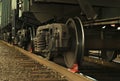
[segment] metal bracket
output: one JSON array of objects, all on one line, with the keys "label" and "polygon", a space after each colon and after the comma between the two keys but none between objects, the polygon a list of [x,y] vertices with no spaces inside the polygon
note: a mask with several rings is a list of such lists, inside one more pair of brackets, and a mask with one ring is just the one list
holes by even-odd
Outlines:
[{"label": "metal bracket", "polygon": [[86,15],[88,20],[95,19],[96,19],[97,15],[91,5],[92,4],[88,4],[90,3],[85,0],[77,0],[80,6],[80,7],[85,15]]}]

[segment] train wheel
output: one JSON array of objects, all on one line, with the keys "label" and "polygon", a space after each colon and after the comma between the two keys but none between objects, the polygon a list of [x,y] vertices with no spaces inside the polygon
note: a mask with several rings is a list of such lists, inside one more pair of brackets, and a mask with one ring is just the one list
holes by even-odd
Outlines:
[{"label": "train wheel", "polygon": [[78,67],[81,63],[84,52],[84,32],[83,27],[81,21],[77,16],[76,18],[71,19],[73,18],[68,19],[68,21],[66,23],[67,26],[69,31],[70,39],[69,37],[68,47],[69,45],[68,51],[64,53],[64,58],[66,66],[70,68],[75,64],[77,63],[78,65]]},{"label": "train wheel", "polygon": [[32,43],[29,43],[27,49],[29,52],[33,52],[33,48]]},{"label": "train wheel", "polygon": [[51,60],[51,52],[47,52],[49,53],[45,53],[44,56],[46,59]]},{"label": "train wheel", "polygon": [[111,61],[115,59],[117,57],[117,53],[115,51],[109,50],[102,50],[101,56],[102,58],[103,59],[107,61]]},{"label": "train wheel", "polygon": [[84,56],[89,56],[89,50],[87,48],[84,52]]}]

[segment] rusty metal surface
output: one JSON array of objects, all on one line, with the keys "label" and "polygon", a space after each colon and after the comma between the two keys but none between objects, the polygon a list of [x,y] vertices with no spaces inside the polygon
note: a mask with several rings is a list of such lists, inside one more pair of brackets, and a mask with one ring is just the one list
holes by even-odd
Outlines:
[{"label": "rusty metal surface", "polygon": [[120,70],[120,64],[118,63],[112,62],[108,62],[101,59],[96,59],[89,57],[84,57],[84,61],[87,61],[88,62],[97,64],[107,67]]},{"label": "rusty metal surface", "polygon": [[79,4],[81,9],[85,15],[86,15],[88,20],[95,19],[97,18],[97,14],[90,3],[86,0],[77,0]]},{"label": "rusty metal surface", "polygon": [[107,62],[102,60],[89,57],[90,58],[86,57],[85,56],[83,64],[80,69],[80,73],[81,72],[86,75],[96,79],[96,80],[101,81],[119,81],[120,80],[120,76],[119,78],[120,74],[120,64],[115,63],[111,62],[113,63]]},{"label": "rusty metal surface", "polygon": [[103,66],[88,62],[84,62],[83,65],[80,70],[83,74],[91,77],[97,79],[94,81],[98,80],[96,81],[120,81],[120,76],[119,78],[120,74],[120,70],[112,68],[104,67]]},{"label": "rusty metal surface", "polygon": [[[91,80],[87,78],[70,72],[65,68],[54,63],[42,58],[43,57],[38,57],[38,56],[26,51],[22,49],[11,45],[4,42],[0,43],[1,49],[0,49],[2,54],[1,55],[3,54],[2,58],[0,59],[4,59],[4,63],[2,60],[0,60],[3,66],[5,64],[8,64],[4,66],[6,67],[1,67],[3,68],[1,69],[5,71],[0,73],[1,75],[3,75],[1,80],[4,81],[4,80],[13,81],[19,81],[17,80],[26,81],[89,81]],[[4,50],[6,50],[5,53],[4,52]],[[35,61],[32,60],[34,59]],[[1,73],[3,73],[5,74],[2,74]],[[33,59],[30,59],[31,58]]]},{"label": "rusty metal surface", "polygon": [[111,39],[107,40],[93,39],[88,39],[84,42],[86,42],[85,45],[86,48],[89,49],[119,49],[120,48],[120,44],[118,43],[120,43],[120,39]]},{"label": "rusty metal surface", "polygon": [[83,23],[84,26],[88,26],[101,25],[114,24],[119,24],[120,22],[120,17],[116,17],[114,18],[110,18],[98,20],[91,21],[87,21]]},{"label": "rusty metal surface", "polygon": [[111,62],[107,62],[100,59],[97,59],[89,57],[85,57],[84,60],[83,64],[80,69],[80,73],[81,72],[85,75],[89,76],[96,79],[98,81],[119,81],[120,79],[119,74],[120,76],[120,64],[112,62],[111,64]]}]

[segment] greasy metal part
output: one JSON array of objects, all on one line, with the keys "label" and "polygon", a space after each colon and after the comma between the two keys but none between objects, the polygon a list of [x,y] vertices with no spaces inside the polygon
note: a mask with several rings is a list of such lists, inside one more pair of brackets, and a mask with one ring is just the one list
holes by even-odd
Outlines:
[{"label": "greasy metal part", "polygon": [[35,51],[40,52],[40,51],[45,49],[46,47],[45,34],[45,32],[41,30],[39,34],[35,39],[34,37],[34,44],[35,48],[34,46],[35,50]]},{"label": "greasy metal part", "polygon": [[79,66],[81,63],[84,52],[84,32],[82,24],[80,19],[78,18],[71,19],[73,18],[71,18],[66,22],[66,26],[67,25],[70,37],[69,42],[68,40],[68,44],[69,48],[68,46],[68,51],[64,53],[64,59],[67,66],[67,67],[71,67],[70,68],[74,65],[73,64],[77,63]]},{"label": "greasy metal part", "polygon": [[52,23],[54,24],[42,25],[44,26],[39,26],[36,33],[36,37],[34,39],[34,46],[35,52],[37,52],[44,56],[45,58],[49,58],[48,59],[60,54],[67,49],[68,45],[67,47],[68,43],[68,39],[69,37],[67,28],[65,24],[57,23]]},{"label": "greasy metal part", "polygon": [[118,69],[119,71],[120,67],[119,69],[120,65],[120,64],[112,62],[108,62],[100,59],[97,59],[89,57],[84,57],[84,61],[86,61],[97,64],[107,67],[113,68],[114,69]]},{"label": "greasy metal part", "polygon": [[12,21],[12,37],[13,43],[16,35],[16,33],[15,35],[16,29],[16,10],[13,10]]},{"label": "greasy metal part", "polygon": [[96,19],[97,15],[94,10],[90,4],[90,3],[87,2],[87,0],[77,0],[80,6],[80,7],[85,15],[87,16],[88,20],[95,19]]},{"label": "greasy metal part", "polygon": [[[119,45],[120,41],[120,40],[115,39],[117,40],[113,39],[104,40],[96,39],[88,39],[85,41],[85,45],[86,49],[114,49],[119,50],[120,44]],[[92,45],[91,46],[91,44],[92,44]]]},{"label": "greasy metal part", "polygon": [[77,60],[79,67],[82,63],[82,62],[84,54],[85,44],[84,46],[85,40],[84,30],[82,22],[79,17],[75,17],[75,19],[78,24],[77,28],[78,36],[79,45],[78,46],[79,50],[78,51]]},{"label": "greasy metal part", "polygon": [[41,24],[42,23],[38,20],[36,18],[34,14],[35,13],[29,12],[23,12],[22,15],[22,17],[20,18],[25,24],[30,25],[35,28],[36,28],[36,24],[37,26]]},{"label": "greasy metal part", "polygon": [[[120,79],[119,74],[120,76],[120,67],[119,69],[120,65],[120,64],[119,64],[112,62],[112,63],[104,61],[98,58],[94,57],[85,57],[82,65],[80,68],[81,73],[82,73],[88,76],[89,78],[89,76],[93,78],[94,78],[93,81],[119,81]],[[95,78],[97,80],[94,80]]]},{"label": "greasy metal part", "polygon": [[33,2],[40,2],[51,3],[55,3],[68,4],[77,4],[77,1],[73,0],[33,0]]},{"label": "greasy metal part", "polygon": [[[18,5],[19,1],[20,0],[16,0],[17,4],[16,5],[17,9],[14,9],[12,12],[12,30],[11,28],[12,32],[12,42],[15,43],[15,40],[14,42],[16,35],[16,31],[17,25],[17,21],[19,14],[19,3]],[[11,9],[10,8],[10,10],[11,10]]]},{"label": "greasy metal part", "polygon": [[[92,6],[96,6],[105,7],[118,7],[119,9],[120,5],[119,6],[120,1],[118,0],[114,0],[114,4],[112,0],[100,0],[102,1],[96,0],[87,0]],[[50,3],[49,2],[59,3],[63,3],[66,4],[64,3],[69,4],[78,4],[77,0],[34,0],[36,2],[46,2]],[[108,3],[109,3],[109,4],[108,5]],[[31,0],[31,1],[32,1],[32,0]]]},{"label": "greasy metal part", "polygon": [[83,25],[86,26],[90,26],[99,25],[103,25],[116,24],[120,24],[120,17],[116,17],[114,18],[110,18],[97,20],[91,21],[87,21],[83,22]]},{"label": "greasy metal part", "polygon": [[16,40],[17,38],[17,45],[25,49],[27,49],[27,47],[30,41],[30,32],[26,29],[21,29],[17,31]]},{"label": "greasy metal part", "polygon": [[[14,46],[11,45],[5,42],[1,41],[1,42],[5,44],[11,48],[13,48],[17,51],[21,52],[23,54],[22,57],[27,56],[28,56],[28,58],[24,58],[24,59],[28,59],[29,57],[36,61],[38,62],[36,63],[42,64],[40,65],[46,66],[46,70],[48,68],[53,70],[53,71],[57,72],[61,75],[63,75],[61,76],[69,81],[92,81],[92,80],[87,78],[87,77],[82,76],[78,74],[75,74],[70,72],[65,68],[63,68],[63,67],[56,64],[45,59],[41,57],[39,57],[36,55],[24,50],[21,48]],[[24,64],[28,63],[29,65],[29,62],[27,62]],[[58,74],[54,75],[57,76],[57,75]],[[30,64],[33,65],[35,64]],[[31,73],[34,74],[36,73]],[[42,68],[41,66],[40,68]],[[45,71],[44,69],[43,71]]]},{"label": "greasy metal part", "polygon": [[92,49],[97,50],[102,50],[102,52],[101,56],[104,60],[111,61],[116,58],[117,54],[113,52],[117,51],[115,50],[119,51],[120,45],[120,36],[119,38],[120,30],[119,32],[118,28],[120,25],[120,17],[116,17],[116,18],[103,19],[99,20],[89,21],[83,22],[84,26],[85,34],[86,41],[85,39],[85,49],[90,50]]},{"label": "greasy metal part", "polygon": [[[114,2],[113,4],[113,0],[99,0],[101,1],[97,0],[87,0],[91,5],[96,6],[107,7],[116,8],[120,8],[120,4],[119,6],[120,1],[118,0],[114,0]],[[109,3],[109,4],[108,5],[108,3]]]},{"label": "greasy metal part", "polygon": [[110,62],[116,58],[117,56],[117,55],[116,51],[112,50],[102,50],[101,53],[102,60],[103,59],[107,61],[111,61]]}]

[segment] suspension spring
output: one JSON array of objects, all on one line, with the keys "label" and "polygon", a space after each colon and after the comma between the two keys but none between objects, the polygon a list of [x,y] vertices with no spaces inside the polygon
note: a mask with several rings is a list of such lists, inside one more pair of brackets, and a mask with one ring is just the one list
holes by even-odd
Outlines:
[{"label": "suspension spring", "polygon": [[44,50],[46,47],[45,34],[47,34],[43,31],[42,30],[38,36],[37,41],[37,47],[38,51]]}]

